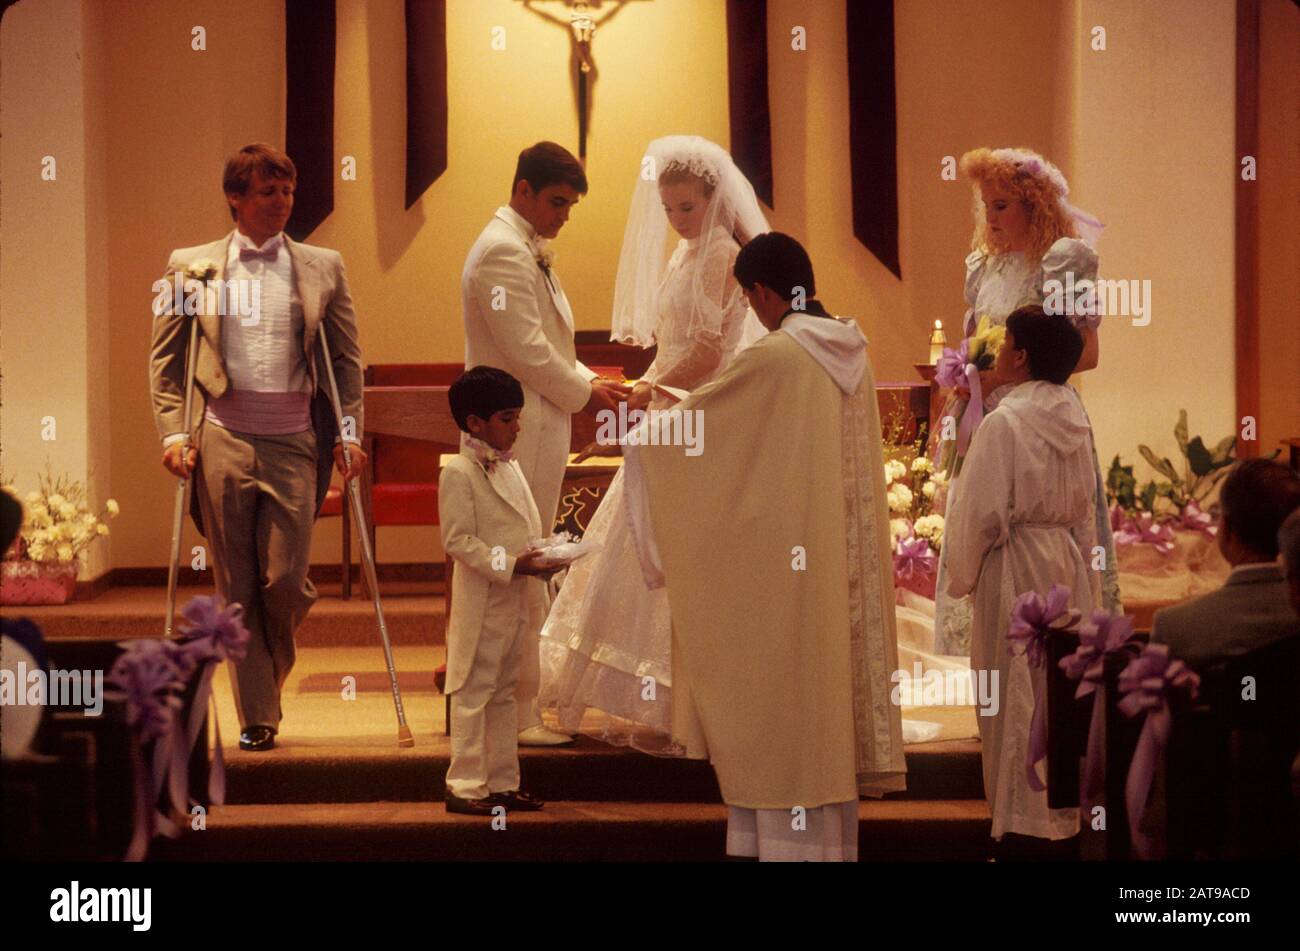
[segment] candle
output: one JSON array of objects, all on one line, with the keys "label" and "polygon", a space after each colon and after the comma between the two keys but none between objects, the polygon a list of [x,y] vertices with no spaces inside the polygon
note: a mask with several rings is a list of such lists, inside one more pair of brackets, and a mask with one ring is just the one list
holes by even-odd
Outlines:
[{"label": "candle", "polygon": [[946,344],[946,338],[942,328],[942,324],[940,320],[935,320],[934,325],[934,329],[930,336],[929,343],[929,364],[936,365],[941,357]]}]

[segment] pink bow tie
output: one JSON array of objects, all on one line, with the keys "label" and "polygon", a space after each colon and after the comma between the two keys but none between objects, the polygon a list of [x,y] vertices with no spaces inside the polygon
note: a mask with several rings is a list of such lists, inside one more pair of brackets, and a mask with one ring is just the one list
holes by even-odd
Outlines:
[{"label": "pink bow tie", "polygon": [[239,256],[241,261],[248,261],[260,259],[269,262],[274,262],[278,255],[278,245],[261,250],[252,248],[244,247],[240,248]]}]

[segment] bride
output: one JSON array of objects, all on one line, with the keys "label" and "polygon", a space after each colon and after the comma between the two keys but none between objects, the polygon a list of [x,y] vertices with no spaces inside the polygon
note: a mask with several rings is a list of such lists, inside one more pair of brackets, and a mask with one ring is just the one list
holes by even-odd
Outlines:
[{"label": "bride", "polygon": [[[643,157],[627,223],[617,276],[611,339],[644,347],[657,345],[656,357],[628,400],[628,410],[665,408],[672,403],[654,385],[693,391],[716,378],[744,344],[753,341],[757,324],[732,273],[741,244],[770,229],[752,187],[723,148],[698,136],[673,135],[652,141]],[[601,739],[654,753],[681,754],[671,739],[671,687],[670,618],[666,589],[647,589],[629,530],[620,469],[583,535],[600,543],[603,549],[570,568],[541,632],[541,706],[556,712],[561,730],[577,732],[588,706],[608,714],[597,734]],[[669,255],[669,225],[679,238]]]}]

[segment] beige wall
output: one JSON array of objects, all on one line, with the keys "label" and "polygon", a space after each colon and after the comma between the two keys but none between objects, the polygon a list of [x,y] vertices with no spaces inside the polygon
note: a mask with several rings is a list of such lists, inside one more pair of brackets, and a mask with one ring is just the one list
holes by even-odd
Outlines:
[{"label": "beige wall", "polygon": [[[895,278],[851,235],[844,0],[771,0],[768,37],[775,174],[774,226],[804,240],[816,264],[821,298],[865,327],[880,379],[910,379],[935,317],[954,333],[962,312],[962,265],[972,229],[969,187],[940,178],[941,160],[980,145],[1026,145],[1046,152],[1070,177],[1074,199],[1110,224],[1100,246],[1104,275],[1153,279],[1156,315],[1148,328],[1108,322],[1102,334],[1102,367],[1083,381],[1103,457],[1151,440],[1159,449],[1181,405],[1191,411],[1193,431],[1217,438],[1232,422],[1232,205],[1231,201],[1233,33],[1232,4],[1208,0],[898,3],[896,26],[902,280]],[[18,43],[18,25],[39,18],[25,2],[4,18],[4,280],[5,467],[35,447],[16,422],[51,401],[83,421],[74,464],[104,472],[101,494],[119,497],[125,514],[114,524],[113,565],[160,565],[165,562],[173,482],[161,470],[146,381],[150,289],[172,248],[212,240],[231,227],[218,187],[223,156],[248,140],[282,143],[284,30],[281,4],[195,1],[83,2],[85,72],[32,98],[15,92],[77,49],[77,2],[51,0],[37,45]],[[449,169],[410,211],[404,210],[404,53],[401,3],[339,0],[335,153],[357,158],[358,181],[335,184],[335,211],[311,239],[343,252],[359,313],[367,362],[459,360],[463,351],[458,284],[463,255],[494,208],[505,201],[518,148],[543,137],[577,147],[567,30],[508,0],[450,0],[448,18],[450,81]],[[723,0],[657,0],[629,4],[599,29],[594,48],[599,67],[587,164],[592,187],[555,246],[580,328],[608,327],[617,254],[641,149],[656,135],[691,131],[728,144]],[[80,157],[76,195],[56,202],[9,170],[48,140]],[[379,560],[400,563],[440,557],[435,528],[382,530]],[[336,558],[340,522],[319,522],[312,561]],[[76,261],[69,281],[49,282],[39,258]],[[1087,50],[1088,29],[1097,22],[1109,29],[1106,53]],[[193,25],[207,27],[207,52],[189,48]],[[807,30],[807,51],[791,50],[790,30]],[[506,50],[491,49],[492,27],[505,27]],[[1286,139],[1266,137],[1265,146],[1286,155]],[[53,315],[43,322],[20,320],[29,311]]]},{"label": "beige wall", "polygon": [[[1223,0],[1076,0],[1081,48],[1076,82],[1073,198],[1108,225],[1099,244],[1101,277],[1151,280],[1152,307],[1149,326],[1135,326],[1130,318],[1106,317],[1101,328],[1100,368],[1084,375],[1081,389],[1094,426],[1103,469],[1117,451],[1145,472],[1136,445],[1147,442],[1158,454],[1180,459],[1172,432],[1180,407],[1188,410],[1191,434],[1201,434],[1210,445],[1234,431],[1234,127],[1235,9]],[[1106,27],[1107,50],[1095,53],[1087,47],[1088,33],[1095,24]]]}]

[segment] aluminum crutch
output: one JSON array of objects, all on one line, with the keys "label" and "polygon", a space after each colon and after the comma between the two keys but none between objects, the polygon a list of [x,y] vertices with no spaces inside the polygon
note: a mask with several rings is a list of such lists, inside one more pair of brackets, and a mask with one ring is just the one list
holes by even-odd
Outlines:
[{"label": "aluminum crutch", "polygon": [[[180,554],[183,530],[183,522],[190,483],[189,477],[181,476],[178,481],[174,505],[172,535],[168,576],[167,601],[164,636],[169,639],[173,637]],[[185,434],[181,459],[184,466],[191,444],[193,392],[197,361],[198,337],[198,319],[191,314],[189,340],[186,355],[186,374],[185,393],[183,406]]]},{"label": "aluminum crutch", "polygon": [[[398,743],[400,747],[414,747],[414,739],[406,719],[392,653],[391,643],[384,616],[380,595],[370,535],[366,525],[357,477],[345,481],[361,543],[363,568],[373,599],[398,721]],[[343,437],[344,430],[342,409],[324,324],[318,330],[338,432]],[[345,438],[342,442],[345,463],[350,467],[350,451]]]}]

